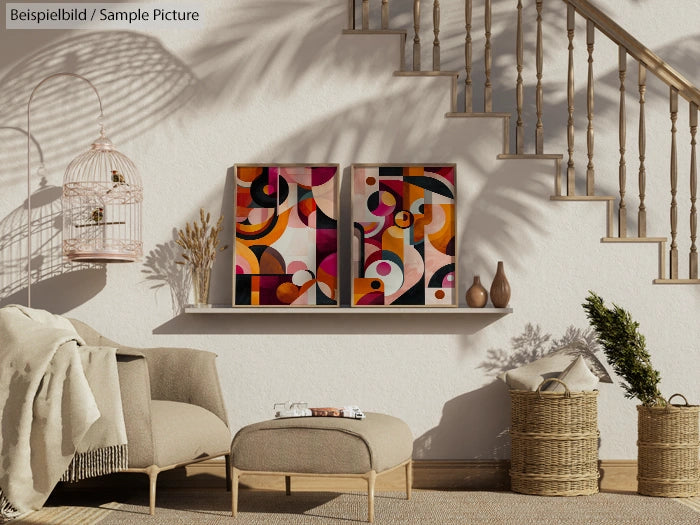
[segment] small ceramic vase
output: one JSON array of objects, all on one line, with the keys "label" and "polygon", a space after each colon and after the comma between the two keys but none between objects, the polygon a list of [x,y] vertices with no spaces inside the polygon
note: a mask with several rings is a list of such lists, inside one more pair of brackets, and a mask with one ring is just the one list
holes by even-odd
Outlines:
[{"label": "small ceramic vase", "polygon": [[498,261],[497,267],[497,271],[491,286],[490,291],[491,300],[494,307],[499,308],[503,308],[507,307],[511,293],[511,289],[504,271],[503,261]]},{"label": "small ceramic vase", "polygon": [[482,308],[486,305],[488,297],[488,292],[483,286],[480,281],[480,276],[476,275],[474,277],[473,283],[466,293],[466,302],[469,307],[476,308]]}]

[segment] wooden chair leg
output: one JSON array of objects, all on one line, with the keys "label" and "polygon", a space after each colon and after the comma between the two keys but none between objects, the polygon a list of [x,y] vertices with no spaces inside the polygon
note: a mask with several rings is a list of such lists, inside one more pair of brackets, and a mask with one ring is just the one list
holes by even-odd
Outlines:
[{"label": "wooden chair leg", "polygon": [[236,517],[238,512],[238,499],[239,477],[239,470],[233,466],[231,469],[232,486],[231,491],[232,515],[234,517]]},{"label": "wooden chair leg", "polygon": [[227,491],[231,491],[232,482],[231,477],[231,456],[230,454],[223,456],[225,457],[226,475],[226,489]]},{"label": "wooden chair leg", "polygon": [[149,509],[150,515],[155,515],[156,491],[157,478],[160,471],[157,467],[150,466],[147,471],[149,478]]},{"label": "wooden chair leg", "polygon": [[406,485],[406,500],[410,500],[411,496],[412,486],[412,460],[409,460],[405,467]]},{"label": "wooden chair leg", "polygon": [[376,471],[373,470],[368,473],[367,479],[368,485],[368,522],[373,524],[374,518],[374,495],[376,476]]},{"label": "wooden chair leg", "polygon": [[289,476],[285,476],[285,491],[287,496],[290,496],[291,494],[291,477]]}]

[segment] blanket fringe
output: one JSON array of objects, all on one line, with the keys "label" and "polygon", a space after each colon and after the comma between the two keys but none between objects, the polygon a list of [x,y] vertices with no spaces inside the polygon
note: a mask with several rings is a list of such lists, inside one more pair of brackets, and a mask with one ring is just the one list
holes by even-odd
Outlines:
[{"label": "blanket fringe", "polygon": [[0,522],[8,521],[17,517],[22,514],[21,512],[12,505],[12,503],[7,500],[1,488],[0,490]]},{"label": "blanket fringe", "polygon": [[120,471],[128,468],[128,458],[127,445],[123,444],[100,448],[86,452],[76,453],[70,464],[60,480],[66,482],[76,482],[89,477],[100,476]]}]

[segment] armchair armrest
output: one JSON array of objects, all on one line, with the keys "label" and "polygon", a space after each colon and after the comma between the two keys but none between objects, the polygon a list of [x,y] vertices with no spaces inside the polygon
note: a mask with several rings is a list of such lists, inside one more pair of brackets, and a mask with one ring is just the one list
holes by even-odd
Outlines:
[{"label": "armchair armrest", "polygon": [[175,401],[197,405],[210,411],[216,415],[228,426],[228,420],[222,395],[215,361],[217,356],[211,352],[187,348],[143,348],[135,349],[144,354],[148,363],[151,386],[151,395],[153,399]]},{"label": "armchair armrest", "polygon": [[154,463],[155,447],[152,432],[151,399],[150,384],[147,362],[144,355],[131,351],[117,350],[117,366],[126,431],[129,448],[129,467],[145,467]]}]

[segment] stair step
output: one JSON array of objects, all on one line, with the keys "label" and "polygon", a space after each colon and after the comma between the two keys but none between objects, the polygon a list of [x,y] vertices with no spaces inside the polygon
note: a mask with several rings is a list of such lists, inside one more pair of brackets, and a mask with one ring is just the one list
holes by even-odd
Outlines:
[{"label": "stair step", "polygon": [[653,282],[655,284],[700,284],[700,279],[654,279]]},{"label": "stair step", "polygon": [[612,196],[585,196],[583,195],[579,196],[575,195],[571,196],[561,196],[553,195],[555,196],[550,196],[550,200],[555,201],[614,201],[616,197]]},{"label": "stair step", "polygon": [[667,242],[667,237],[603,237],[600,242],[607,243],[654,243]]},{"label": "stair step", "polygon": [[502,118],[511,118],[511,113],[487,112],[449,112],[445,114],[445,118],[489,118],[493,117]]},{"label": "stair step", "polygon": [[432,77],[447,76],[458,77],[460,73],[456,71],[395,71],[393,76],[419,77],[423,76],[426,77]]},{"label": "stair step", "polygon": [[[460,71],[446,71],[424,70],[420,71],[404,70],[405,64],[405,46],[408,34],[407,30],[385,29],[345,29],[342,34],[360,34],[371,35],[392,34],[401,36],[400,69],[392,74],[397,77],[451,77],[451,97],[450,112],[445,113],[445,118],[502,118],[504,123],[503,138],[503,145],[504,153],[496,155],[498,160],[554,160],[556,169],[555,191],[556,195],[549,196],[551,201],[606,202],[607,214],[607,236],[600,239],[602,243],[657,243],[659,247],[659,276],[664,276],[666,272],[665,247],[668,240],[666,237],[613,237],[613,207],[617,197],[606,195],[562,195],[561,164],[564,154],[511,154],[504,152],[508,150],[510,113],[486,112],[457,112],[457,100],[458,82]],[[653,284],[700,284],[700,279],[674,279],[658,278],[653,280]]]},{"label": "stair step", "polygon": [[406,35],[408,30],[392,29],[345,29],[341,32],[344,34],[395,34]]},{"label": "stair step", "polygon": [[564,155],[560,154],[500,154],[496,157],[501,160],[562,160]]}]

